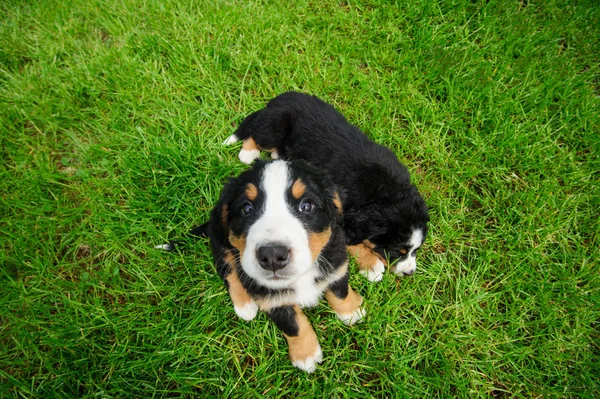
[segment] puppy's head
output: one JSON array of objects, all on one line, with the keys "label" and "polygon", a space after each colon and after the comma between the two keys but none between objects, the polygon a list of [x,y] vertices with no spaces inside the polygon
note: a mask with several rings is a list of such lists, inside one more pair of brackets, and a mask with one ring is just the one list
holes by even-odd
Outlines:
[{"label": "puppy's head", "polygon": [[[352,237],[368,237],[366,244],[383,260],[395,265],[393,271],[401,275],[412,275],[416,269],[416,258],[417,252],[424,242],[427,234],[428,228],[427,224],[429,220],[428,209],[423,199],[414,185],[406,184],[398,186],[389,183],[378,187],[377,191],[372,193],[370,201],[365,202],[367,206],[356,211],[350,210],[345,213],[345,230],[348,235],[348,241],[352,243]],[[355,240],[356,244],[361,240]]]},{"label": "puppy's head", "polygon": [[228,183],[222,192],[221,197],[213,215],[224,229],[227,241],[238,251],[242,268],[244,272],[262,286],[274,289],[286,288],[299,277],[317,268],[316,261],[322,250],[329,241],[333,229],[340,220],[341,204],[333,184],[314,168],[303,161],[275,161],[267,163],[258,161],[253,167]]}]

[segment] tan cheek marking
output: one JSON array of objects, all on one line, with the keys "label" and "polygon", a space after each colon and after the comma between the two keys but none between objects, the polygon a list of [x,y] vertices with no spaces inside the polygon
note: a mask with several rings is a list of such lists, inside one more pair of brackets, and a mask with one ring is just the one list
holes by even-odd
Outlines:
[{"label": "tan cheek marking", "polygon": [[226,227],[227,227],[228,224],[229,210],[227,203],[222,206],[221,213],[221,221],[223,226]]},{"label": "tan cheek marking", "polygon": [[246,188],[245,193],[248,198],[250,201],[254,201],[257,197],[258,193],[258,189],[257,188],[254,184],[250,183],[249,183]]},{"label": "tan cheek marking", "polygon": [[242,149],[250,151],[253,150],[260,150],[257,144],[253,138],[251,137],[244,140],[243,139]]},{"label": "tan cheek marking", "polygon": [[302,179],[297,179],[293,184],[291,190],[292,195],[295,199],[299,200],[306,191],[306,185],[300,180]]},{"label": "tan cheek marking", "polygon": [[347,250],[348,250],[351,256],[355,257],[358,265],[361,270],[371,270],[377,264],[377,260],[381,260],[386,265],[386,261],[378,256],[365,244],[361,243],[353,246],[347,246]]},{"label": "tan cheek marking", "polygon": [[297,336],[289,336],[284,334],[288,342],[289,348],[289,356],[292,361],[303,360],[313,356],[319,346],[318,340],[315,332],[311,325],[299,306],[293,306],[296,314],[296,321],[299,331]]},{"label": "tan cheek marking", "polygon": [[311,233],[308,238],[310,253],[311,251],[313,261],[316,261],[317,258],[326,244],[328,243],[331,236],[331,228],[328,228],[322,232],[318,233]]},{"label": "tan cheek marking", "polygon": [[343,299],[339,298],[332,292],[328,290],[325,295],[327,300],[331,307],[336,313],[341,314],[349,314],[359,309],[363,302],[363,299],[361,295],[352,290],[352,289],[349,285],[348,290],[348,296]]},{"label": "tan cheek marking", "polygon": [[241,258],[243,255],[243,253],[245,249],[246,243],[246,238],[243,236],[237,236],[230,232],[229,236],[229,240],[232,245],[239,251]]},{"label": "tan cheek marking", "polygon": [[336,192],[334,195],[334,197],[333,202],[337,209],[339,214],[342,215],[343,211],[342,210],[342,204],[338,193]]},{"label": "tan cheek marking", "polygon": [[231,251],[227,250],[225,253],[224,257],[223,255],[223,260],[230,266],[231,270],[235,270],[235,257],[232,253]]},{"label": "tan cheek marking", "polygon": [[230,263],[229,259],[234,260],[233,255],[229,252],[225,257],[225,261],[231,265],[231,272],[225,277],[229,285],[229,294],[231,298],[233,304],[237,307],[243,307],[253,300],[241,283],[235,267],[234,263]]}]

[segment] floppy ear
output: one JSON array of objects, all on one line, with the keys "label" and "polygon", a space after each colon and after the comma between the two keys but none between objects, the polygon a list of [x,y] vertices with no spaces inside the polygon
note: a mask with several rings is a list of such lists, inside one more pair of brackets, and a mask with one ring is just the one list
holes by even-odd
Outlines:
[{"label": "floppy ear", "polygon": [[234,178],[229,178],[221,192],[219,199],[211,212],[211,215],[209,223],[210,229],[211,242],[221,247],[230,247],[228,239],[229,233],[230,211],[230,205],[233,201],[234,197]]}]

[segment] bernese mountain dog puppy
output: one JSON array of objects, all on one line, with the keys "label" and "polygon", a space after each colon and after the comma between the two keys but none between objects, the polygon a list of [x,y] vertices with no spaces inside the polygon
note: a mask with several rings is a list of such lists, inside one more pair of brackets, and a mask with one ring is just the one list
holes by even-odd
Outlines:
[{"label": "bernese mountain dog puppy", "polygon": [[349,252],[356,257],[361,272],[371,281],[381,281],[385,263],[395,264],[393,271],[400,275],[412,275],[416,269],[416,254],[426,238],[429,218],[427,206],[415,186],[411,184],[408,170],[389,149],[373,142],[358,128],[350,123],[332,106],[314,96],[289,91],[269,101],[266,107],[246,117],[235,132],[224,142],[227,145],[243,139],[243,144],[239,156],[241,161],[248,164],[259,157],[260,150],[270,151],[272,157],[290,160],[303,159],[316,167],[323,173],[327,173],[339,190],[343,205],[343,224]]},{"label": "bernese mountain dog puppy", "polygon": [[[191,236],[209,236],[218,273],[226,285],[236,313],[242,320],[251,321],[259,309],[265,312],[283,333],[289,345],[289,355],[294,366],[311,373],[322,360],[322,352],[316,334],[301,308],[315,306],[324,295],[340,320],[350,326],[364,317],[363,298],[350,288],[348,281],[348,260],[341,220],[342,207],[335,185],[311,165],[299,160],[288,162],[279,160],[268,163],[259,161],[253,167],[226,183],[208,222],[192,230]],[[174,247],[174,242],[156,247],[171,251]]]}]

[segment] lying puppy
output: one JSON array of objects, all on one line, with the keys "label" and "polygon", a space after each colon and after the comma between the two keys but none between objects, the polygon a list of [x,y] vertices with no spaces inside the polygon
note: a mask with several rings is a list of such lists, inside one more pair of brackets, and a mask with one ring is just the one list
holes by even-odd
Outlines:
[{"label": "lying puppy", "polygon": [[306,160],[320,170],[327,172],[340,191],[343,204],[343,224],[349,252],[356,257],[361,271],[371,281],[380,281],[385,268],[384,264],[389,258],[389,263],[396,262],[394,270],[398,275],[412,275],[416,269],[416,254],[427,236],[428,208],[415,186],[411,184],[408,170],[398,160],[392,151],[373,142],[355,126],[350,123],[330,105],[313,96],[289,91],[271,100],[265,108],[246,117],[235,133],[225,141],[226,145],[243,139],[242,149],[238,156],[243,163],[250,163],[259,156],[261,150],[270,151],[273,158]]},{"label": "lying puppy", "polygon": [[[286,162],[281,160],[269,163],[257,162],[252,168],[226,184],[208,222],[192,230],[191,235],[208,235],[219,274],[227,287],[237,315],[247,321],[252,320],[260,309],[265,311],[286,337],[289,347],[289,355],[294,366],[311,373],[322,359],[322,352],[315,333],[301,309],[316,305],[323,293],[340,320],[349,325],[359,321],[365,313],[361,306],[364,299],[348,285],[348,264],[344,234],[341,226],[341,205],[335,186],[311,166],[303,161]],[[169,250],[175,246],[171,244],[156,247]]]}]

